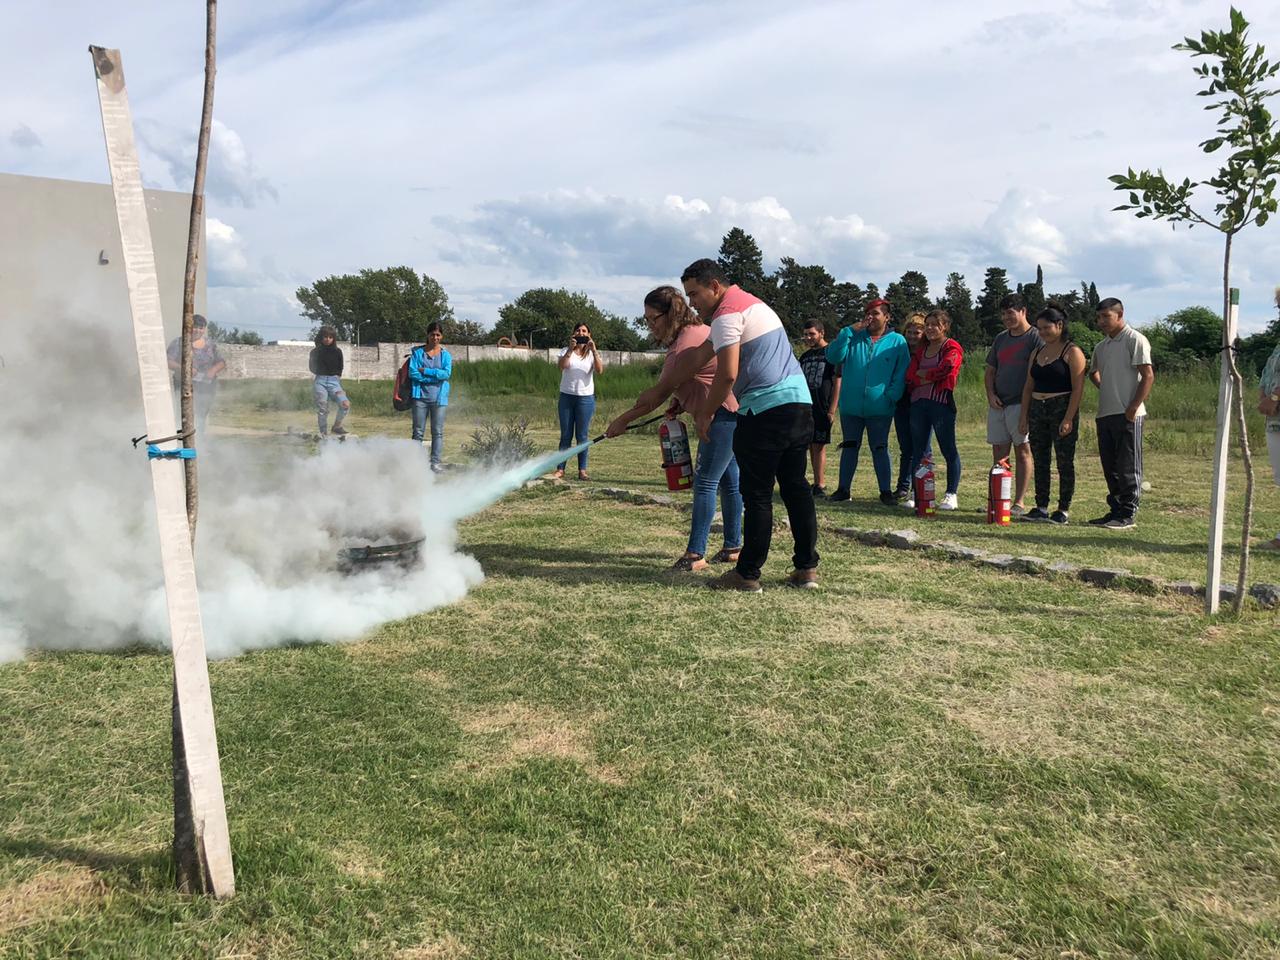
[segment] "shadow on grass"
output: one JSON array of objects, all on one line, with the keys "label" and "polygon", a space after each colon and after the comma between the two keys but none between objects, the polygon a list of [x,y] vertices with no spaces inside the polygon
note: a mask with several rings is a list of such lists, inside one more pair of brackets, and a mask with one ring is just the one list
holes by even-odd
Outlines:
[{"label": "shadow on grass", "polygon": [[486,574],[515,578],[531,577],[569,584],[597,583],[666,584],[685,582],[686,575],[675,574],[668,570],[676,555],[657,551],[624,554],[555,547],[513,547],[510,543],[481,542],[464,544],[463,548],[480,562]]},{"label": "shadow on grass", "polygon": [[110,873],[114,879],[125,881],[127,885],[136,887],[151,886],[157,873],[168,871],[171,863],[170,854],[167,848],[155,849],[140,854],[120,854],[53,841],[4,837],[0,841],[0,853],[8,857],[34,859],[86,867],[97,873]]}]

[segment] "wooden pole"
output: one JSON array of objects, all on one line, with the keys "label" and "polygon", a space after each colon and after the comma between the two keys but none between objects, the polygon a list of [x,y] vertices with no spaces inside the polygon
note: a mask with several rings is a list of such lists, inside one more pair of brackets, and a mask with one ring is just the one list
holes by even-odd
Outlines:
[{"label": "wooden pole", "polygon": [[[174,662],[174,698],[180,720],[184,788],[191,804],[192,842],[197,888],[222,898],[234,895],[234,877],[189,526],[186,515],[182,460],[159,458],[150,460]],[[98,94],[120,233],[137,353],[148,437],[172,437],[176,429],[155,261],[120,53],[116,50],[89,47],[97,78]]]},{"label": "wooden pole", "polygon": [[1205,612],[1212,615],[1219,611],[1220,599],[1222,553],[1224,530],[1226,486],[1229,451],[1233,388],[1229,351],[1235,340],[1239,306],[1239,289],[1230,287],[1227,308],[1224,312],[1223,348],[1220,359],[1220,381],[1211,494],[1211,512],[1205,598]]},{"label": "wooden pole", "polygon": [[[198,449],[193,391],[193,339],[195,283],[204,228],[204,185],[211,127],[216,59],[216,0],[207,0],[206,19],[205,80],[201,120],[198,137],[184,279],[181,351],[181,417],[185,446]],[[173,853],[176,885],[184,893],[210,892],[198,848],[194,806],[190,793],[182,720],[175,674],[171,704],[171,741],[173,777],[174,821]],[[195,550],[198,515],[198,466],[196,458],[183,460],[186,511],[191,549]]]}]

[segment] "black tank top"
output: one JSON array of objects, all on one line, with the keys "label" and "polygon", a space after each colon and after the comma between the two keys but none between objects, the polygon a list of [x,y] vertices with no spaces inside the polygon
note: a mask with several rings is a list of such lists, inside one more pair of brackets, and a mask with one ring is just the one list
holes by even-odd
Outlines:
[{"label": "black tank top", "polygon": [[1065,349],[1063,354],[1048,364],[1042,365],[1033,361],[1030,368],[1033,385],[1033,392],[1051,394],[1069,393],[1072,389],[1071,374],[1070,369],[1065,359]]}]

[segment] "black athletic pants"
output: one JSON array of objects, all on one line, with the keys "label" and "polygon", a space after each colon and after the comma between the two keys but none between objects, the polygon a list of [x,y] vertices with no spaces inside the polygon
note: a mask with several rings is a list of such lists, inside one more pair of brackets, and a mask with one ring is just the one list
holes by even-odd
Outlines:
[{"label": "black athletic pants", "polygon": [[793,564],[798,569],[809,569],[818,566],[816,513],[811,488],[806,477],[807,455],[814,431],[812,404],[783,404],[760,413],[740,413],[733,440],[733,447],[740,474],[740,489],[744,502],[744,541],[736,569],[746,579],[758,580],[768,555],[773,529],[773,491],[776,482],[787,511],[794,542]]},{"label": "black athletic pants", "polygon": [[1059,478],[1058,509],[1066,512],[1070,510],[1075,488],[1075,453],[1079,427],[1079,416],[1077,411],[1071,432],[1065,437],[1059,436],[1059,429],[1069,406],[1070,394],[1045,399],[1032,399],[1028,414],[1029,440],[1033,458],[1036,507],[1047,511],[1050,503],[1051,485],[1051,456],[1056,455]]},{"label": "black athletic pants", "polygon": [[1142,439],[1143,417],[1139,417],[1131,423],[1123,413],[1096,419],[1100,460],[1108,489],[1107,502],[1113,516],[1120,518],[1133,518],[1137,511],[1141,494],[1142,472]]}]

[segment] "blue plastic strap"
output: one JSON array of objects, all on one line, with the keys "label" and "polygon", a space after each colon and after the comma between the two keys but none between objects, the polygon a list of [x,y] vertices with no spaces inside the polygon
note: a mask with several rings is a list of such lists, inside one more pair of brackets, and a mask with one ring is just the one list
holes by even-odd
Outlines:
[{"label": "blue plastic strap", "polygon": [[180,448],[169,450],[164,450],[153,444],[147,445],[147,454],[149,459],[195,459],[197,451],[192,448]]}]

